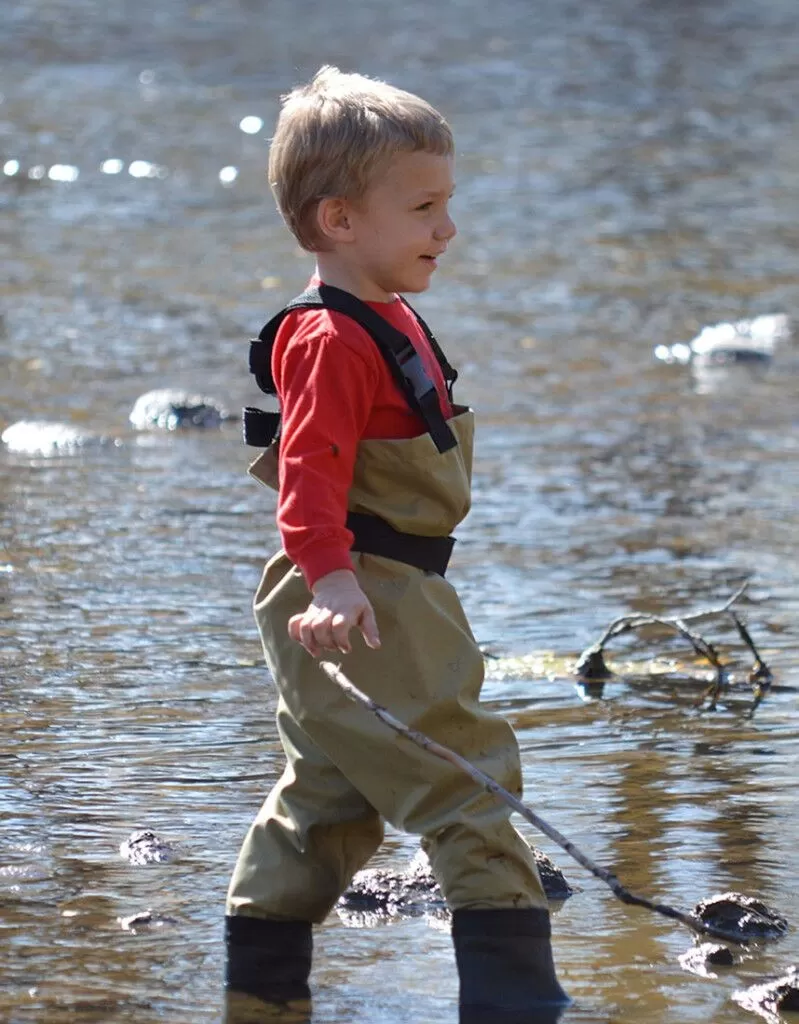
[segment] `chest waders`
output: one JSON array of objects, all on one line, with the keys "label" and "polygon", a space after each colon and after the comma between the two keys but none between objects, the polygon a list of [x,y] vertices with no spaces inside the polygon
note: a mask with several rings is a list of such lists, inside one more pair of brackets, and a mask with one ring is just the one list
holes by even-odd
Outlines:
[{"label": "chest waders", "polygon": [[[246,835],[229,888],[227,904],[228,943],[258,919],[267,930],[289,922],[323,922],[351,880],[382,843],[384,820],[399,830],[419,835],[449,907],[456,912],[529,910],[549,944],[547,903],[530,848],[509,822],[509,808],[450,765],[410,743],[405,743],[328,681],[313,658],[287,635],[288,619],[306,609],[312,598],[300,571],[281,550],[267,562],[253,608],[267,661],[279,692],[277,724],[287,764]],[[408,439],[362,440],[357,449],[348,514],[379,525],[361,551],[357,530],[351,558],[358,582],[373,606],[382,646],[372,651],[354,630],[351,653],[339,656],[343,670],[355,685],[406,723],[462,755],[516,795],[522,792],[518,746],[508,722],[479,705],[484,663],[454,589],[443,576],[447,563],[419,568],[402,538],[416,538],[425,557],[452,546],[451,532],[469,511],[474,414],[457,406],[454,417],[445,423],[454,443],[437,444],[430,432]],[[275,443],[250,466],[250,473],[268,486],[276,487]]]}]

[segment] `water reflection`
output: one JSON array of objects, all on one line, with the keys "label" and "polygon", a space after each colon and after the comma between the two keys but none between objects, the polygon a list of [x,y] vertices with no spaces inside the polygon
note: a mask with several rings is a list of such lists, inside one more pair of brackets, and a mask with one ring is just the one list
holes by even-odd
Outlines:
[{"label": "water reflection", "polygon": [[559,1021],[563,1021],[566,1014],[566,1009],[561,1007],[554,1007],[550,1009],[529,1011],[522,1013],[503,1012],[495,1010],[481,1010],[462,1007],[459,1012],[458,1024],[558,1024]]},{"label": "water reflection", "polygon": [[223,1024],[310,1024],[312,1017],[310,1007],[282,1005],[276,1004],[270,1005],[241,993],[225,992],[223,999]]}]

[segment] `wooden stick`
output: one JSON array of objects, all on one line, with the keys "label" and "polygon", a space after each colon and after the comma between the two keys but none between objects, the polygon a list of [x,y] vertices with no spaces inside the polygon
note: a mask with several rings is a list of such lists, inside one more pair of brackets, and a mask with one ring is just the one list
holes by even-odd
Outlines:
[{"label": "wooden stick", "polygon": [[384,707],[378,704],[354,686],[337,665],[328,661],[320,661],[320,668],[351,699],[373,713],[389,728],[434,755],[448,762],[464,772],[485,789],[498,797],[557,844],[587,870],[610,887],[614,894],[625,904],[641,906],[685,925],[695,933],[712,936],[729,942],[745,944],[746,940],[726,929],[708,924],[692,914],[687,914],[665,904],[657,903],[632,893],[623,886],[615,875],[598,865],[562,834],[489,776],[452,750],[438,743],[423,733],[409,727],[396,718]]}]

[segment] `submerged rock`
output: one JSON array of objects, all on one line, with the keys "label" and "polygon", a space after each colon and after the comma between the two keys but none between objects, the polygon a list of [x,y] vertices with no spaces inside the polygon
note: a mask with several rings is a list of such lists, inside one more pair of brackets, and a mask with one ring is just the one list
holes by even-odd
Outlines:
[{"label": "submerged rock", "polygon": [[236,419],[219,401],[212,397],[191,393],[177,389],[158,389],[143,394],[138,398],[129,415],[130,424],[137,430],[163,429],[168,431],[184,428],[214,429],[220,427],[223,422]]},{"label": "submerged rock", "polygon": [[72,454],[84,449],[107,443],[116,443],[112,439],[80,429],[69,424],[55,421],[37,420],[21,420],[12,424],[4,430],[0,438],[8,450],[15,453],[48,456],[60,454]]},{"label": "submerged rock", "polygon": [[[418,850],[405,872],[383,868],[367,869],[357,873],[352,882],[337,904],[338,913],[347,921],[363,926],[378,924],[383,920],[401,916],[441,916],[446,913],[445,903],[439,886],[430,868],[429,860],[423,850]],[[533,850],[544,890],[551,900],[564,900],[574,893],[562,872],[548,856],[534,848]]]},{"label": "submerged rock", "polygon": [[120,856],[131,864],[137,866],[168,862],[174,859],[177,852],[174,846],[162,839],[153,831],[148,829],[134,831],[120,846]]},{"label": "submerged rock", "polygon": [[759,315],[755,319],[726,322],[704,327],[698,335],[688,343],[677,343],[671,346],[659,345],[654,350],[655,358],[667,363],[694,363],[699,366],[726,366],[739,363],[760,364],[768,363],[772,357],[776,346],[792,336],[791,322],[786,314]]},{"label": "submerged rock", "polygon": [[733,998],[742,1008],[756,1013],[774,1024],[780,1024],[784,1019],[782,1013],[799,1013],[799,969],[793,965],[784,975],[776,979],[754,985],[747,989],[733,992]]},{"label": "submerged rock", "polygon": [[118,917],[117,920],[123,930],[132,932],[134,935],[139,931],[162,927],[167,925],[176,923],[174,919],[167,916],[155,913],[153,909],[148,909],[134,914],[127,917]]},{"label": "submerged rock", "polygon": [[656,346],[654,353],[656,358],[667,363],[690,364],[696,390],[700,393],[704,393],[749,386],[753,376],[770,368],[776,348],[792,336],[791,322],[785,314],[773,314],[735,322],[723,323],[705,327],[691,342]]},{"label": "submerged rock", "polygon": [[[129,415],[130,424],[137,430],[217,429],[225,422],[236,419],[217,399],[177,389],[160,389],[145,393],[138,398]],[[20,420],[9,425],[0,435],[0,439],[9,451],[19,454],[46,456],[77,453],[88,448],[107,444],[118,446],[124,444],[121,439],[103,435],[62,422],[43,420]]]},{"label": "submerged rock", "polygon": [[709,969],[712,966],[730,966],[734,964],[734,956],[730,949],[723,945],[706,942],[694,946],[683,954],[678,957],[678,961],[686,971],[703,976],[714,976]]},{"label": "submerged rock", "polygon": [[788,927],[788,921],[757,899],[735,892],[725,892],[711,897],[698,903],[693,910],[694,915],[707,924],[724,929],[730,933],[732,938],[742,942],[771,940],[779,938],[786,934]]}]

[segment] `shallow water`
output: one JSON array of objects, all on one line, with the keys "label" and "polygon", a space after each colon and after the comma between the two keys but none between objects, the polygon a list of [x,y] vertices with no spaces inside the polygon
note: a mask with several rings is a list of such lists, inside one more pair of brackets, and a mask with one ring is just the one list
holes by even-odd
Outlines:
[{"label": "shallow water", "polygon": [[[451,119],[460,145],[455,241],[431,292],[418,302],[462,372],[460,396],[480,412],[474,511],[462,528],[452,571],[478,636],[497,654],[541,657],[490,663],[485,695],[514,722],[523,751],[527,796],[533,808],[633,889],[683,908],[728,887],[759,896],[799,924],[797,565],[799,449],[795,434],[799,355],[787,345],[766,374],[696,380],[689,369],[656,364],[653,346],[691,338],[703,324],[799,308],[798,12],[793,0],[594,4],[455,0],[446,11],[413,1],[391,11],[375,0],[348,7],[305,0],[211,4],[8,0],[0,44],[0,193],[4,268],[0,426],[24,417],[63,420],[121,441],[50,460],[0,453],[3,550],[0,554],[0,810],[0,1015],[11,1022],[210,1022],[220,1020],[222,898],[242,834],[280,767],[273,699],[248,606],[264,559],[275,547],[274,500],[243,475],[248,456],[234,426],[209,435],[133,437],[126,416],[141,391],[172,384],[214,393],[235,407],[258,400],[246,370],[246,339],[280,303],[302,287],[309,269],[281,228],[264,188],[265,147],[280,95],[326,60],[384,77],[429,96]],[[729,1022],[754,1019],[731,1000],[733,991],[799,960],[797,932],[707,979],[686,974],[676,961],[691,937],[669,921],[622,904],[546,839],[539,843],[583,889],[554,916],[555,950],[564,983],[577,1001],[569,1021]],[[315,1022],[455,1022],[456,979],[448,935],[417,920],[357,932],[333,917],[318,931]],[[690,667],[648,680],[628,667],[597,701],[584,702],[568,677],[568,663],[620,613],[675,614],[723,601],[745,577],[753,580],[740,606],[776,675],[776,687],[752,719],[743,675],[750,662],[729,624],[711,620],[704,629],[734,667],[734,687],[715,713],[700,710]],[[176,863],[133,869],[118,857],[119,842],[145,824],[182,847]],[[686,658],[685,646],[654,632],[611,648],[622,659]],[[174,920],[146,934],[125,932],[116,920],[149,906]],[[379,862],[403,865],[413,853],[413,840],[390,834]],[[267,126],[254,136],[239,130],[242,117],[260,116]],[[101,171],[114,158],[152,177]],[[77,168],[75,181],[50,180],[53,164]]]}]

